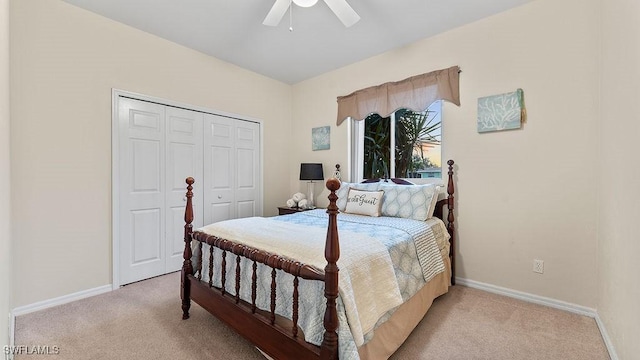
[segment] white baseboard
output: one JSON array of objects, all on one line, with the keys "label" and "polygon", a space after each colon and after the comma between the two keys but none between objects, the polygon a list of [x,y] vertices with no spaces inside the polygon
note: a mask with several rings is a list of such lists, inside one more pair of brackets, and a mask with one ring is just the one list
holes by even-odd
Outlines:
[{"label": "white baseboard", "polygon": [[[103,286],[78,292],[51,299],[38,302],[28,305],[17,307],[11,312],[10,319],[10,327],[9,331],[10,341],[10,346],[15,346],[15,320],[16,316],[23,315],[74,301],[98,295],[112,291],[112,284]],[[8,359],[11,360],[13,356],[9,355]]]},{"label": "white baseboard", "polygon": [[9,322],[10,322],[9,327],[9,344],[10,346],[14,346],[15,344],[15,316],[13,312],[11,312]]},{"label": "white baseboard", "polygon": [[476,281],[463,278],[456,277],[456,284],[478,289],[497,294],[521,300],[528,302],[546,306],[566,311],[577,314],[595,318],[597,313],[595,309],[554,299],[523,292]]},{"label": "white baseboard", "polygon": [[[9,346],[12,347],[15,345],[15,317],[12,311],[9,314]],[[13,360],[15,356],[11,353],[6,353],[5,351],[5,360]]]},{"label": "white baseboard", "polygon": [[590,308],[554,299],[523,292],[463,278],[456,277],[456,284],[489,292],[537,304],[554,308],[589,317],[594,318],[598,327],[608,352],[611,360],[618,360],[617,354],[615,350],[612,342],[604,325],[595,309]]},{"label": "white baseboard", "polygon": [[616,352],[610,337],[609,336],[604,324],[598,314],[596,314],[595,319],[606,347],[607,347],[608,352],[611,360],[617,360],[619,359]]},{"label": "white baseboard", "polygon": [[104,285],[96,288],[85,290],[55,298],[38,302],[28,305],[17,307],[13,310],[13,314],[12,318],[52,307],[78,300],[98,295],[112,291],[112,285]]},{"label": "white baseboard", "polygon": [[275,360],[272,358],[259,348],[258,347],[254,347],[268,360]]}]

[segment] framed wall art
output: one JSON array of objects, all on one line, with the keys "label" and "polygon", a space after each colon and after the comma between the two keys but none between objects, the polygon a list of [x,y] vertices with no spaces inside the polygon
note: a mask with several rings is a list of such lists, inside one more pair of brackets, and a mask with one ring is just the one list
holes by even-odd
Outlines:
[{"label": "framed wall art", "polygon": [[312,128],[312,151],[322,150],[326,150],[330,149],[330,126],[325,126],[321,127]]},{"label": "framed wall art", "polygon": [[523,89],[517,89],[516,91],[508,93],[478,98],[477,131],[480,133],[516,129],[521,128],[523,122],[525,121],[526,115],[524,104]]}]

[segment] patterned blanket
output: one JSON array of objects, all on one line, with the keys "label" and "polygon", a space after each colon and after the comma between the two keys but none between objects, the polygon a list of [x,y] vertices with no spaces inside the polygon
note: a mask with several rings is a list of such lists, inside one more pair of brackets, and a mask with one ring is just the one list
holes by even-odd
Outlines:
[{"label": "patterned blanket", "polygon": [[[383,322],[401,303],[411,297],[431,278],[444,270],[439,248],[434,236],[433,223],[397,218],[374,218],[339,213],[338,224],[341,250],[339,279],[340,295],[338,299],[339,332],[339,350],[341,359],[358,359],[357,348],[368,341],[373,335],[376,326]],[[328,215],[322,209],[269,218],[236,219],[210,225],[198,230],[292,258],[322,270],[325,266],[324,251]],[[324,307],[324,283],[300,280],[300,294],[299,323],[308,342],[318,345],[322,342]],[[278,270],[276,314],[291,318],[291,298],[293,277]],[[259,266],[257,307],[269,309],[270,289],[270,269]],[[242,283],[251,284],[251,264],[247,261],[241,263]],[[244,286],[239,293],[243,299],[250,299],[250,286]],[[227,274],[235,274],[235,261],[227,261]],[[208,274],[208,251],[204,251],[203,274]],[[214,267],[219,269],[220,250],[215,248]],[[214,285],[221,286],[220,271],[214,271]],[[235,293],[234,285],[227,281],[227,291]]]}]

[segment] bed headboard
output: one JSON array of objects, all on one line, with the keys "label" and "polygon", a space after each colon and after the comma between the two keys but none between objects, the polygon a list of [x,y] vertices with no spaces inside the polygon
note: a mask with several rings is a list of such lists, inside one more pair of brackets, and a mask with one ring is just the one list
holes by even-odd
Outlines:
[{"label": "bed headboard", "polygon": [[[448,196],[441,200],[437,201],[434,216],[439,218],[447,223],[449,221],[453,223],[454,219],[452,209],[453,211],[453,198],[454,194],[453,175],[453,169],[454,161],[452,160],[447,161],[448,167],[448,178],[446,191]],[[416,185],[413,183],[401,178],[391,178],[387,179],[379,178],[373,179],[365,179],[360,183],[392,182],[401,185]],[[451,214],[447,214],[447,219],[444,218],[444,206],[447,205],[448,209]],[[336,163],[336,173],[339,173],[340,169],[340,165]],[[452,206],[448,206],[450,202]]]},{"label": "bed headboard", "polygon": [[390,181],[396,184],[401,185],[415,185],[415,184],[409,181],[400,178],[396,178],[384,179],[377,178],[375,179],[366,179],[361,182],[364,183],[369,183],[384,182],[388,182]]}]

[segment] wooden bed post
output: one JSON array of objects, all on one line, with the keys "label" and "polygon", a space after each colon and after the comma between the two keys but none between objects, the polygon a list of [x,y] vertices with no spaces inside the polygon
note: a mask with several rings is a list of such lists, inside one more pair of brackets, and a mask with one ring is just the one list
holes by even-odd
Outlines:
[{"label": "wooden bed post", "polygon": [[327,209],[329,215],[328,226],[325,248],[325,256],[327,263],[325,270],[325,286],[326,308],[324,316],[324,325],[325,331],[320,353],[320,359],[327,360],[338,359],[338,334],[337,336],[338,321],[336,299],[338,296],[338,273],[339,269],[337,264],[340,254],[337,226],[337,220],[338,208],[336,204],[338,197],[335,192],[340,188],[340,180],[333,178],[326,181],[326,186],[330,191],[329,199],[330,203]]},{"label": "wooden bed post", "polygon": [[186,201],[187,199],[184,218],[185,223],[184,230],[184,236],[185,248],[183,254],[183,258],[184,260],[181,275],[181,294],[183,315],[183,319],[189,319],[190,299],[190,283],[188,279],[188,275],[193,274],[193,268],[191,260],[192,254],[191,248],[192,232],[193,227],[192,223],[194,219],[192,201],[194,180],[191,176],[186,179],[187,186]]},{"label": "wooden bed post", "polygon": [[455,222],[454,213],[454,193],[453,170],[454,160],[448,160],[448,182],[447,191],[448,195],[447,202],[448,213],[447,222],[447,229],[450,235],[450,255],[449,253],[451,264],[451,284],[455,286],[455,233],[454,220]]}]

